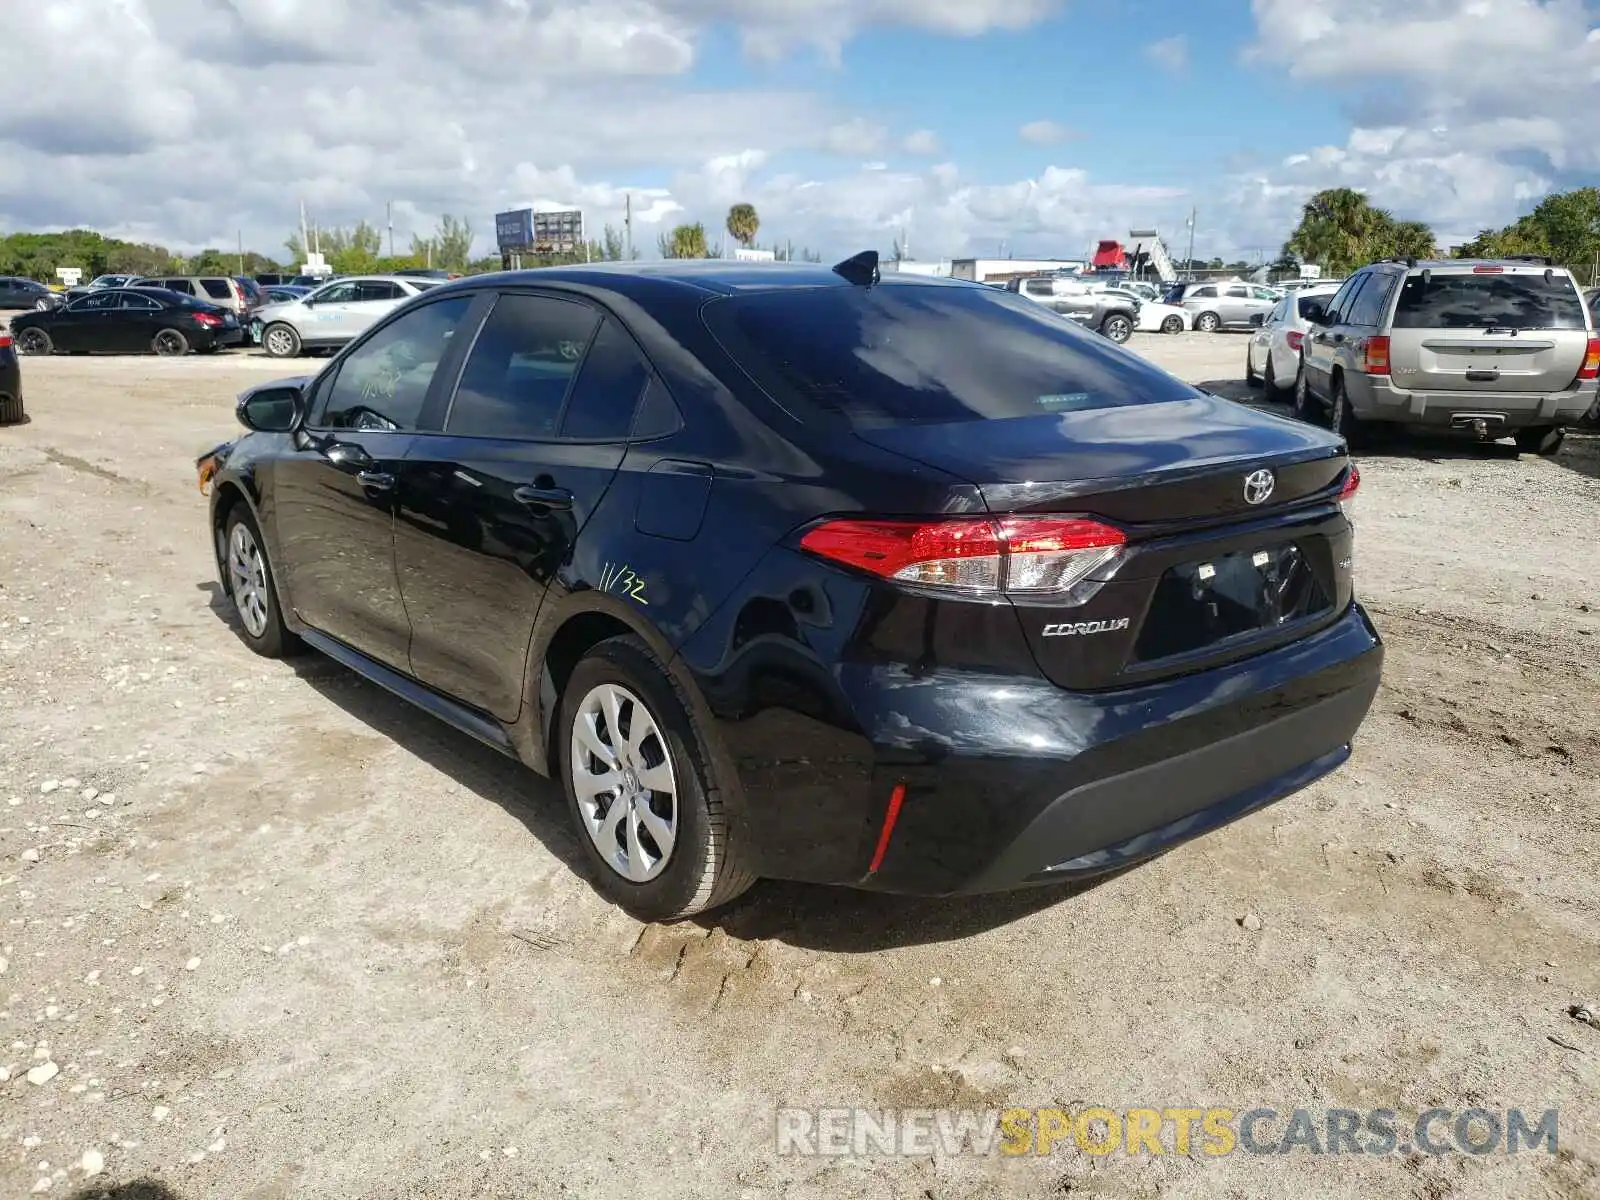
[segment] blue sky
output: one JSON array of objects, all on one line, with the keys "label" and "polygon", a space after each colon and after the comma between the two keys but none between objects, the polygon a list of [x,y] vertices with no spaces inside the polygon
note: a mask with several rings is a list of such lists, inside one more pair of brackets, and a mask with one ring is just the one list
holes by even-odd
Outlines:
[{"label": "blue sky", "polygon": [[[890,244],[907,227],[920,258],[991,252],[1003,240],[1018,254],[1081,254],[1090,242],[1154,222],[1176,240],[1191,206],[1199,210],[1196,253],[1229,259],[1276,252],[1309,194],[1328,186],[1355,186],[1403,218],[1428,221],[1446,246],[1524,213],[1554,187],[1600,181],[1598,0],[748,0],[54,0],[7,7],[8,103],[0,108],[0,229],[88,226],[185,250],[235,241],[275,252],[304,203],[324,225],[379,220],[392,204],[400,240],[429,231],[443,212],[467,217],[490,251],[493,212],[514,207],[582,207],[591,230],[619,222],[631,196],[639,246],[683,220],[720,228],[730,203],[750,201],[762,215],[762,238],[839,254]],[[72,119],[62,120],[61,80],[72,80]],[[1071,136],[1035,137],[1044,122]]]}]

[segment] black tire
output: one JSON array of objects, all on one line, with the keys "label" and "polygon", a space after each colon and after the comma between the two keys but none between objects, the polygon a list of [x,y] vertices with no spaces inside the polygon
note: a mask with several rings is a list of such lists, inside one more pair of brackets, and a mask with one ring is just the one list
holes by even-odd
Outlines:
[{"label": "black tire", "polygon": [[1565,434],[1565,427],[1539,426],[1520,429],[1515,432],[1516,445],[1520,453],[1534,454],[1546,457],[1550,457],[1558,454],[1564,442]]},{"label": "black tire", "polygon": [[1262,386],[1262,379],[1255,371],[1252,364],[1252,354],[1250,349],[1247,345],[1246,364],[1244,378],[1246,385],[1252,388],[1258,388]]},{"label": "black tire", "polygon": [[181,331],[171,328],[159,330],[152,340],[151,347],[155,355],[167,357],[182,357],[190,352],[190,344],[187,338]]},{"label": "black tire", "polygon": [[25,412],[22,398],[0,395],[0,425],[20,423],[25,419]]},{"label": "black tire", "polygon": [[1281,388],[1276,382],[1275,368],[1271,352],[1269,350],[1262,375],[1262,383],[1264,396],[1268,401],[1281,402],[1285,393],[1285,389]]},{"label": "black tire", "polygon": [[1324,424],[1323,411],[1319,401],[1311,391],[1302,359],[1297,375],[1292,402],[1292,415],[1298,419],[1313,424]]},{"label": "black tire", "polygon": [[1163,320],[1160,328],[1161,332],[1168,335],[1182,333],[1184,329],[1182,318],[1176,315],[1170,315]]},{"label": "black tire", "polygon": [[[690,703],[656,655],[639,639],[627,635],[600,642],[579,662],[566,683],[555,727],[552,765],[559,771],[570,814],[597,891],[641,921],[677,920],[725,904],[745,892],[755,881],[726,810],[724,794],[711,769],[712,758],[695,724]],[[673,844],[657,874],[639,883],[629,880],[601,854],[596,834],[591,834],[575,785],[573,741],[575,724],[587,697],[605,685],[618,686],[641,704],[658,731],[651,754],[663,750],[672,770],[676,827]],[[613,797],[597,820],[625,800]],[[627,725],[632,732],[636,709],[630,706]],[[646,803],[658,803],[654,792]]]},{"label": "black tire", "polygon": [[1365,443],[1366,424],[1356,417],[1350,404],[1343,377],[1338,377],[1333,380],[1332,394],[1328,417],[1328,427],[1345,440],[1352,450]]},{"label": "black tire", "polygon": [[1213,312],[1205,312],[1197,316],[1194,323],[1195,330],[1207,333],[1215,332],[1222,326],[1219,316]]},{"label": "black tire", "polygon": [[1123,344],[1129,341],[1134,331],[1134,324],[1131,318],[1121,313],[1112,313],[1103,320],[1100,329],[1101,334],[1118,345]]},{"label": "black tire", "polygon": [[14,339],[18,353],[32,355],[46,355],[54,352],[53,342],[47,330],[35,327],[26,327],[17,332]]},{"label": "black tire", "polygon": [[302,343],[297,331],[287,323],[277,322],[263,328],[260,345],[267,356],[277,358],[291,358],[299,356],[302,351]]},{"label": "black tire", "polygon": [[[239,500],[231,509],[224,524],[221,551],[225,593],[233,603],[241,637],[254,652],[267,658],[281,658],[298,651],[302,644],[283,622],[274,576],[260,529],[245,503]],[[251,572],[252,591],[261,599],[261,619],[255,628],[255,619],[245,612],[246,605],[240,601],[241,570],[234,557],[236,531],[242,529],[248,542],[255,547],[259,555],[259,572]]]}]

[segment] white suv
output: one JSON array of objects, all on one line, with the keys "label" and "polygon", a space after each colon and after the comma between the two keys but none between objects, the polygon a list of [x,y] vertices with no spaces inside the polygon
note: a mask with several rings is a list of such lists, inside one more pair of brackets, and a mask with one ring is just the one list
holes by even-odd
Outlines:
[{"label": "white suv", "polygon": [[430,278],[399,276],[359,276],[333,280],[297,300],[265,306],[251,315],[251,340],[260,343],[268,356],[278,358],[295,357],[308,350],[338,348],[348,343],[397,306],[441,282]]}]

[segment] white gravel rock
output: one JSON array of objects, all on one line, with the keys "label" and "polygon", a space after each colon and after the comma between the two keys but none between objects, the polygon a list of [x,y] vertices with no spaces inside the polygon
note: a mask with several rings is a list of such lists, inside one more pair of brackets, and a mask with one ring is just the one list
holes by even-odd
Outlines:
[{"label": "white gravel rock", "polygon": [[91,1177],[97,1175],[103,1171],[105,1164],[104,1155],[97,1149],[91,1148],[83,1152],[79,1165],[84,1174]]},{"label": "white gravel rock", "polygon": [[59,1066],[52,1061],[47,1060],[43,1063],[30,1069],[27,1073],[28,1082],[36,1086],[42,1086],[56,1077],[59,1073]]}]

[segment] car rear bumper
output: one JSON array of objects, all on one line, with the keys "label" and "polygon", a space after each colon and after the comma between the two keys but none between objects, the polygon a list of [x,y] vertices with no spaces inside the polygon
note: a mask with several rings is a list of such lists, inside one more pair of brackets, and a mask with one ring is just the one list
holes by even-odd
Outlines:
[{"label": "car rear bumper", "polygon": [[[903,665],[847,664],[836,675],[861,733],[846,737],[835,719],[828,737],[792,714],[755,748],[747,741],[734,747],[761,874],[926,896],[993,891],[1101,874],[1158,854],[1301,789],[1341,764],[1378,688],[1384,649],[1361,607],[1352,605],[1333,625],[1287,646],[1177,679],[1104,693],[1070,692],[1040,679],[936,671],[922,676]],[[903,797],[888,835],[884,834],[890,795],[903,783]]]},{"label": "car rear bumper", "polygon": [[1408,390],[1396,387],[1391,380],[1363,375],[1347,375],[1347,391],[1356,415],[1362,419],[1392,422],[1415,426],[1447,428],[1462,415],[1498,416],[1504,428],[1575,424],[1596,402],[1596,383],[1590,380],[1560,392],[1502,392],[1489,390],[1466,392]]}]

